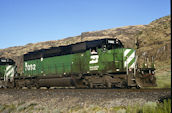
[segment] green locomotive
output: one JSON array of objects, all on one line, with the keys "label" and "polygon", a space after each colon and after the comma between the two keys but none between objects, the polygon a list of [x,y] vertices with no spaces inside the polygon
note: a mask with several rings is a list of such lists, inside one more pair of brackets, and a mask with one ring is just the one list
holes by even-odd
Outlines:
[{"label": "green locomotive", "polygon": [[19,76],[14,77],[14,87],[21,87],[25,86],[30,88],[36,86],[37,88],[44,87],[48,87],[46,88],[59,86],[61,87],[72,86],[79,88],[100,88],[127,87],[137,87],[156,86],[156,79],[154,76],[154,72],[155,68],[140,68],[136,67],[136,63],[137,59],[135,50],[130,48],[124,48],[124,47],[120,40],[107,38],[103,39],[82,42],[70,45],[57,47],[53,47],[48,49],[43,49],[27,53],[24,56],[23,73]]},{"label": "green locomotive", "polygon": [[15,63],[12,59],[0,58],[0,88],[6,86],[8,86],[8,83],[12,82],[13,83],[15,75],[17,74]]}]

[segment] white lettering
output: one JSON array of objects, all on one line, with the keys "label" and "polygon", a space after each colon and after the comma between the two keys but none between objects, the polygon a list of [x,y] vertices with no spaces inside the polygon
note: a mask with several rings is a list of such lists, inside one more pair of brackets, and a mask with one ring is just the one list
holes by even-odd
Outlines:
[{"label": "white lettering", "polygon": [[89,68],[90,72],[92,70],[98,70],[99,68],[99,66],[90,66]]},{"label": "white lettering", "polygon": [[27,61],[25,64],[25,71],[29,71],[36,70],[36,64],[27,64]]}]

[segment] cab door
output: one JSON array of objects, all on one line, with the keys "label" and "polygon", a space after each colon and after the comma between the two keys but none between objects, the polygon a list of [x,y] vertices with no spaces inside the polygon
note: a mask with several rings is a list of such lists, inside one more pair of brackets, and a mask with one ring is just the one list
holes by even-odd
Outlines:
[{"label": "cab door", "polygon": [[123,67],[123,50],[121,49],[115,49],[114,54],[114,59],[115,67],[116,71],[120,71],[124,70]]}]

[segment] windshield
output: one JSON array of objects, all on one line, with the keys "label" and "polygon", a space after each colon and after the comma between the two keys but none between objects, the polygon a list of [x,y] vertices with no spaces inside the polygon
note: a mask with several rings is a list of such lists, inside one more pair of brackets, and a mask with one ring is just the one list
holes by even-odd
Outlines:
[{"label": "windshield", "polygon": [[117,38],[116,40],[108,40],[106,45],[108,50],[111,49],[119,48],[123,48],[123,46],[121,42],[121,40],[120,42]]}]

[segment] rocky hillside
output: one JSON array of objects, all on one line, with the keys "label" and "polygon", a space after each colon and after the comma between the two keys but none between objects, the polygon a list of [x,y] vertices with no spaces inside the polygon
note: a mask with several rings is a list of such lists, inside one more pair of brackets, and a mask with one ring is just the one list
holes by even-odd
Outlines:
[{"label": "rocky hillside", "polygon": [[[114,28],[105,30],[81,33],[81,35],[73,37],[69,37],[61,40],[47,41],[48,42],[33,43],[35,44],[30,43],[24,46],[20,46],[12,47],[4,49],[0,49],[0,57],[5,57],[14,59],[17,63],[18,66],[21,67],[22,61],[22,55],[28,52],[45,48],[56,47],[58,46],[71,44],[83,41],[90,40],[106,38],[116,38],[120,39],[123,43],[125,47],[134,48],[136,49],[136,42],[138,45],[137,53],[140,57],[139,62],[143,62],[142,58],[143,59],[146,57],[150,59],[152,59],[152,55],[153,56],[157,64],[160,62],[165,62],[169,64],[170,63],[171,53],[171,18],[170,16],[166,16],[149,23],[151,24],[145,25],[127,26],[118,28]],[[21,68],[19,68],[20,70],[21,72]]]},{"label": "rocky hillside", "polygon": [[156,62],[163,62],[170,63],[171,55],[171,20],[170,16],[165,16],[167,17],[163,17],[152,22],[148,25],[146,27],[138,36],[138,40],[140,48],[139,47],[138,53],[139,55],[144,57],[145,56],[149,57],[153,56]]}]

